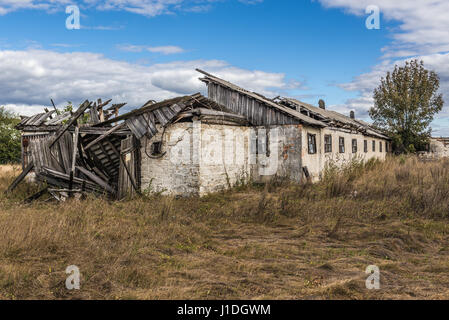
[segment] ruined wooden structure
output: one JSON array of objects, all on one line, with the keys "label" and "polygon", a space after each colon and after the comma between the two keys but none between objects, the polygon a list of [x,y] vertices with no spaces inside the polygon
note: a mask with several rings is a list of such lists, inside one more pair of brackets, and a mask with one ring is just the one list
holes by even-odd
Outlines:
[{"label": "ruined wooden structure", "polygon": [[171,124],[187,118],[200,115],[204,117],[219,118],[219,123],[233,122],[237,124],[250,125],[245,118],[227,111],[220,105],[198,93],[190,96],[179,97],[157,103],[151,100],[139,108],[119,116],[118,111],[125,103],[115,104],[104,110],[111,100],[102,103],[100,99],[96,102],[84,101],[75,112],[61,112],[54,110],[24,118],[16,127],[22,131],[22,160],[23,172],[13,183],[7,191],[11,192],[28,173],[33,172],[37,181],[47,184],[46,190],[59,201],[75,193],[87,193],[104,194],[116,200],[141,192],[140,173],[141,147],[140,143],[142,139],[150,139]]}]

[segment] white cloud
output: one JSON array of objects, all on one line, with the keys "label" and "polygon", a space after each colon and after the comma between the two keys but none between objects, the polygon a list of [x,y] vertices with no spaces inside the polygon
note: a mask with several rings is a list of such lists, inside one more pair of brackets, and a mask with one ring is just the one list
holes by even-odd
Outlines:
[{"label": "white cloud", "polygon": [[383,19],[398,21],[400,24],[398,30],[393,31],[394,43],[386,48],[388,55],[394,55],[398,49],[405,52],[407,56],[412,55],[449,51],[449,28],[447,28],[449,21],[449,1],[445,0],[422,0],[418,1],[400,0],[390,1],[392,0],[319,0],[325,7],[334,8],[341,8],[350,13],[361,16],[365,15],[365,9],[370,5],[375,5],[379,6]]},{"label": "white cloud", "polygon": [[[197,0],[193,1],[189,0],[82,0],[78,1],[66,0],[0,0],[0,15],[23,9],[45,10],[51,12],[61,10],[70,4],[77,4],[82,8],[93,8],[99,10],[122,10],[150,17],[165,14],[172,14],[179,11],[202,12],[210,9],[210,4],[218,1],[216,0]],[[246,1],[240,0],[240,2],[249,3],[254,3],[261,2],[261,0]]]},{"label": "white cloud", "polygon": [[273,96],[290,88],[292,84],[285,79],[285,74],[243,69],[228,65],[225,61],[211,60],[181,61],[147,66],[121,61],[109,59],[100,54],[80,52],[62,53],[46,50],[6,51],[0,51],[0,105],[7,105],[10,110],[26,115],[30,115],[42,110],[43,106],[49,106],[51,97],[58,104],[62,104],[68,101],[78,104],[86,99],[111,98],[116,102],[128,102],[130,107],[139,107],[149,99],[160,100],[180,95],[192,94],[198,92],[205,93],[205,85],[197,79],[202,76],[194,68],[200,68],[234,82],[242,86],[269,96]]},{"label": "white cloud", "polygon": [[447,102],[443,110],[437,117],[433,126],[436,135],[444,134],[449,136],[449,110],[447,106],[449,102],[449,52],[449,14],[449,0],[422,0],[418,1],[400,0],[319,0],[325,7],[343,9],[347,12],[361,17],[366,15],[365,10],[368,5],[376,5],[380,8],[383,19],[399,22],[399,28],[391,30],[393,41],[387,46],[381,49],[383,55],[380,63],[372,68],[370,72],[356,76],[352,82],[338,85],[345,90],[358,92],[358,97],[347,101],[345,105],[333,106],[344,113],[354,109],[361,117],[367,118],[369,109],[373,104],[373,90],[379,83],[381,77],[385,76],[386,72],[393,69],[395,64],[403,64],[406,57],[422,59],[426,67],[437,72],[440,77],[440,90],[443,94]]},{"label": "white cloud", "polygon": [[[379,85],[381,77],[385,76],[387,72],[393,70],[395,64],[402,65],[405,63],[406,59],[391,61],[385,60],[381,63],[373,67],[371,71],[355,77],[353,81],[348,83],[337,85],[347,91],[353,91],[358,92],[358,98],[350,99],[343,105],[332,106],[333,109],[346,114],[351,110],[355,110],[358,116],[367,120],[368,118],[368,110],[374,105],[373,94],[373,90]],[[449,136],[449,53],[438,53],[433,55],[417,56],[416,58],[423,60],[426,68],[436,71],[440,78],[440,91],[443,95],[446,103],[442,110],[435,118],[435,125],[432,125],[435,135],[444,135]]]},{"label": "white cloud", "polygon": [[185,52],[186,51],[182,48],[177,46],[158,46],[154,47],[150,46],[134,45],[118,45],[117,47],[121,50],[131,52],[137,52],[148,51],[154,53],[160,53],[165,55],[176,54]]}]

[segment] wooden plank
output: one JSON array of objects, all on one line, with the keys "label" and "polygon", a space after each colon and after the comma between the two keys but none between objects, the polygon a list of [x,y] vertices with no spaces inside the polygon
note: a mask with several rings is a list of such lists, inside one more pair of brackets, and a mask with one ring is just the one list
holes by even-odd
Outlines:
[{"label": "wooden plank", "polygon": [[169,121],[162,112],[161,110],[157,109],[158,110],[154,110],[153,112],[156,117],[161,125],[164,126],[169,122]]},{"label": "wooden plank", "polygon": [[50,99],[53,106],[55,112],[57,113],[58,111],[53,100],[54,99]]},{"label": "wooden plank", "polygon": [[63,138],[58,141],[58,143],[63,165],[64,165],[65,173],[69,174],[70,172],[71,167],[70,152],[70,145],[67,135],[70,139],[71,137],[69,133],[63,135]]},{"label": "wooden plank", "polygon": [[33,125],[37,119],[41,117],[43,115],[41,114],[37,114],[35,115],[34,115],[29,118],[28,118],[24,124],[25,125]]},{"label": "wooden plank", "polygon": [[100,178],[91,172],[81,167],[78,167],[77,165],[76,169],[78,170],[86,176],[91,180],[102,187],[109,192],[115,194],[115,190],[104,181]]},{"label": "wooden plank", "polygon": [[119,104],[114,104],[110,107],[105,110],[109,111],[114,110],[115,113],[118,109],[119,109],[126,105],[128,103],[121,103]]},{"label": "wooden plank", "polygon": [[[56,111],[52,110],[47,112],[37,119],[33,125],[41,125],[49,118],[51,119],[52,114]],[[47,108],[46,110],[48,110]]]},{"label": "wooden plank", "polygon": [[70,174],[69,189],[71,190],[73,186],[73,180],[75,172],[75,168],[77,155],[78,143],[79,132],[79,128],[78,125],[75,129],[75,132],[73,136],[73,141],[72,145],[73,149],[72,156],[72,160]]},{"label": "wooden plank", "polygon": [[134,118],[126,119],[125,122],[127,126],[136,137],[136,138],[140,139],[141,138],[146,134],[148,129],[147,126],[147,125],[141,123],[138,117],[132,117]]},{"label": "wooden plank", "polygon": [[91,123],[96,124],[97,124],[101,121],[100,120],[97,110],[96,105],[96,102],[92,108],[90,108],[90,117]]},{"label": "wooden plank", "polygon": [[182,111],[182,109],[186,106],[183,104],[175,104],[170,107],[171,109],[175,114],[175,115]]},{"label": "wooden plank", "polygon": [[51,139],[49,144],[49,148],[51,148],[54,144],[69,128],[69,127],[73,125],[84,112],[86,109],[90,107],[91,104],[87,99],[78,109],[75,113],[70,119],[67,124],[66,124],[59,130],[58,131],[55,137]]},{"label": "wooden plank", "polygon": [[[113,174],[106,169],[102,164],[102,163],[95,154],[95,153],[90,150],[86,150],[87,152],[87,153],[92,160],[91,161],[93,162],[94,166],[93,165],[93,169],[98,175],[98,171],[100,171],[104,172],[103,176],[107,176],[107,179],[104,180],[108,180],[112,179],[113,175]],[[99,174],[100,176],[102,175],[100,174]]]},{"label": "wooden plank", "polygon": [[123,123],[116,126],[109,130],[105,133],[91,142],[84,148],[85,150],[90,148],[91,147],[104,139],[116,131],[120,130],[126,124],[124,123]]},{"label": "wooden plank", "polygon": [[112,100],[113,99],[110,99],[103,103],[101,101],[103,100],[99,99],[97,101],[98,103],[97,110],[99,110],[108,105]]},{"label": "wooden plank", "polygon": [[123,155],[120,154],[120,153],[110,141],[107,141],[118,157],[119,157],[122,164],[126,171],[132,185],[135,191],[139,194],[141,194],[140,190],[139,190],[133,177],[124,159],[123,160]]},{"label": "wooden plank", "polygon": [[153,136],[157,134],[158,132],[155,122],[155,117],[153,113],[151,112],[146,114],[147,118],[147,122],[152,135]]},{"label": "wooden plank", "polygon": [[36,200],[46,193],[48,189],[48,187],[45,187],[45,188],[41,190],[29,197],[24,200],[25,203],[30,203],[35,200]]},{"label": "wooden plank", "polygon": [[171,119],[175,117],[176,114],[167,106],[166,106],[162,108],[161,109],[162,113],[163,112],[167,119],[171,120]]},{"label": "wooden plank", "polygon": [[14,190],[17,186],[28,174],[34,167],[34,165],[32,161],[23,171],[13,182],[8,188],[6,192],[7,193],[9,193]]}]

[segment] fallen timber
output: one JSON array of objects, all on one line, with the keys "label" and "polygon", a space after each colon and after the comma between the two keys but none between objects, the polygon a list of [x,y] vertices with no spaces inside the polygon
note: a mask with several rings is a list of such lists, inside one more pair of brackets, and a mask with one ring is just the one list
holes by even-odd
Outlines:
[{"label": "fallen timber", "polygon": [[141,107],[124,114],[118,115],[126,103],[110,104],[111,100],[84,101],[74,112],[58,110],[52,100],[53,110],[46,108],[44,113],[22,118],[16,128],[22,132],[22,161],[23,171],[10,186],[6,192],[12,192],[26,176],[32,173],[35,180],[43,185],[43,189],[26,200],[33,201],[48,193],[59,202],[69,197],[87,193],[106,196],[112,199],[121,199],[130,194],[140,194],[141,187],[140,182],[140,140],[152,138],[159,133],[163,133],[166,127],[193,115],[201,117],[215,116],[225,121],[229,119],[242,124],[250,124],[243,117],[230,113],[221,106],[198,93],[190,96],[184,96],[157,102],[150,100]]}]

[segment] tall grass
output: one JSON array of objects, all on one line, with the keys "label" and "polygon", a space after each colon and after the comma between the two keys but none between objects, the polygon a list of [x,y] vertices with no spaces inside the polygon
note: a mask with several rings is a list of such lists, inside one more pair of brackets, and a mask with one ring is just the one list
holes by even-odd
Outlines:
[{"label": "tall grass", "polygon": [[397,208],[402,207],[407,209],[403,214],[416,214],[436,218],[449,218],[449,159],[432,162],[422,162],[415,156],[402,157],[389,157],[383,162],[375,160],[364,162],[357,159],[341,167],[331,164],[326,167],[322,180],[312,191],[315,198],[326,198],[330,199],[342,197],[356,199],[362,201],[388,201],[398,203]]},{"label": "tall grass", "polygon": [[[360,268],[360,261],[367,265],[379,258],[403,257],[405,251],[411,254],[423,252],[423,266],[428,267],[428,256],[438,251],[441,262],[435,269],[446,267],[449,229],[447,222],[449,203],[449,160],[423,163],[412,157],[388,159],[384,162],[367,162],[355,161],[342,168],[328,166],[321,183],[297,185],[280,180],[264,185],[249,184],[201,198],[179,198],[151,195],[118,201],[89,197],[85,200],[69,199],[65,204],[47,200],[46,196],[30,204],[21,202],[26,196],[38,190],[37,186],[21,183],[17,190],[8,196],[3,193],[20,170],[3,172],[0,177],[0,298],[121,298],[183,299],[220,298],[298,298],[298,292],[316,294],[319,288],[304,286],[301,280],[316,273],[320,265],[331,264],[340,271],[332,279],[338,279],[347,267],[349,277],[355,268]],[[73,263],[82,269],[82,290],[77,293],[65,291],[65,268]]]}]

